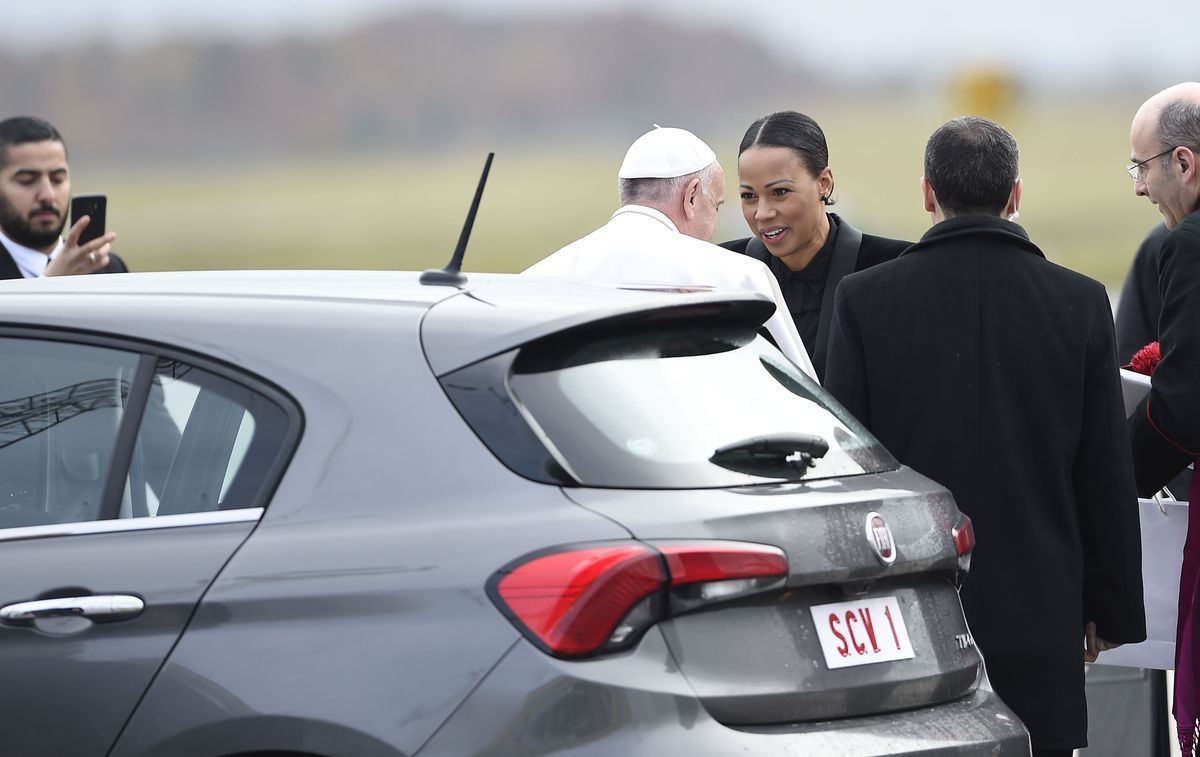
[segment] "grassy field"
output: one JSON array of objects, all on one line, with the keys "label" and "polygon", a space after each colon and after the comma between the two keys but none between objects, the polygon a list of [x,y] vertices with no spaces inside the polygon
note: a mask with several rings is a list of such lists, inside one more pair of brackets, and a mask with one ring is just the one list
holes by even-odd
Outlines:
[{"label": "grassy field", "polygon": [[[345,157],[306,157],[287,162],[141,168],[95,165],[75,166],[75,191],[109,193],[109,227],[120,234],[116,247],[136,270],[291,268],[420,269],[443,265],[456,242],[486,151],[481,147],[446,155],[405,154]],[[1117,286],[1138,243],[1160,216],[1144,199],[1132,197],[1132,183],[1121,169],[1128,156],[1128,119],[1137,103],[1029,105],[1003,119],[1021,144],[1025,196],[1020,220],[1051,259]],[[541,148],[499,148],[466,260],[466,270],[516,271],[602,223],[616,206],[615,172],[626,144]],[[915,240],[930,225],[917,190],[924,144],[931,130],[955,113],[940,103],[864,103],[810,108],[828,134],[839,202],[834,208],[866,232]],[[746,124],[737,122],[724,133],[701,135],[716,147],[729,174],[729,192],[716,235],[719,240],[747,235],[736,193],[736,145]]]}]

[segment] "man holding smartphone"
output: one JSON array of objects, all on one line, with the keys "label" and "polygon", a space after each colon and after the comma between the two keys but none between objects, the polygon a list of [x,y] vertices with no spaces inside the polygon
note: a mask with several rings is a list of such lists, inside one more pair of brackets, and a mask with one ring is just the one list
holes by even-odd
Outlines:
[{"label": "man holding smartphone", "polygon": [[[0,122],[0,279],[27,278],[78,274],[127,272],[126,265],[110,249],[116,233],[108,232],[89,240],[85,232],[94,219],[89,216],[76,219],[63,237],[71,194],[71,186],[66,147],[61,135],[48,121],[21,115]],[[104,220],[93,210],[101,226]]]}]

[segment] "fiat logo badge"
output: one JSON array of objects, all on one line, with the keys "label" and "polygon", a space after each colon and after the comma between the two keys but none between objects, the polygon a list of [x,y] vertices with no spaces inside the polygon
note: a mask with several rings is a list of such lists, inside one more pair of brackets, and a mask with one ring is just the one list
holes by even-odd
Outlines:
[{"label": "fiat logo badge", "polygon": [[897,555],[895,543],[891,529],[881,515],[876,512],[871,512],[866,515],[865,528],[865,535],[878,559],[885,565],[891,565],[895,560]]}]

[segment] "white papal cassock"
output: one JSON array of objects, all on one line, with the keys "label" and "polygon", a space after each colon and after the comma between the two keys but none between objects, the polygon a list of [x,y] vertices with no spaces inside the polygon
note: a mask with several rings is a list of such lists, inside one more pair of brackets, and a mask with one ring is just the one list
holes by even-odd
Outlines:
[{"label": "white papal cassock", "polygon": [[615,212],[606,224],[590,234],[566,246],[523,271],[526,275],[570,278],[630,285],[666,285],[748,290],[761,293],[775,303],[776,310],[764,325],[781,351],[815,381],[816,374],[784,302],[778,283],[767,267],[756,260],[681,233],[668,217],[655,209],[638,205],[625,205]]}]

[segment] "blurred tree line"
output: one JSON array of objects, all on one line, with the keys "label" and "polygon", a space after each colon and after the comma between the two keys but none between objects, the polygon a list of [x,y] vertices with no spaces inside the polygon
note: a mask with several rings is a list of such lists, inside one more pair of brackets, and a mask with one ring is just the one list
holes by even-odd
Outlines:
[{"label": "blurred tree line", "polygon": [[749,123],[757,115],[756,104],[770,98],[781,107],[800,107],[800,97],[817,89],[797,64],[775,57],[754,40],[722,30],[679,25],[636,15],[581,17],[529,16],[486,22],[435,12],[388,18],[336,36],[279,39],[259,43],[178,39],[141,49],[123,50],[99,44],[36,54],[0,53],[0,98],[6,115],[37,114],[56,122],[76,153],[120,160],[199,159],[321,151],[438,148],[465,142],[570,144],[618,135],[622,143],[656,121],[702,131],[714,123]]}]

